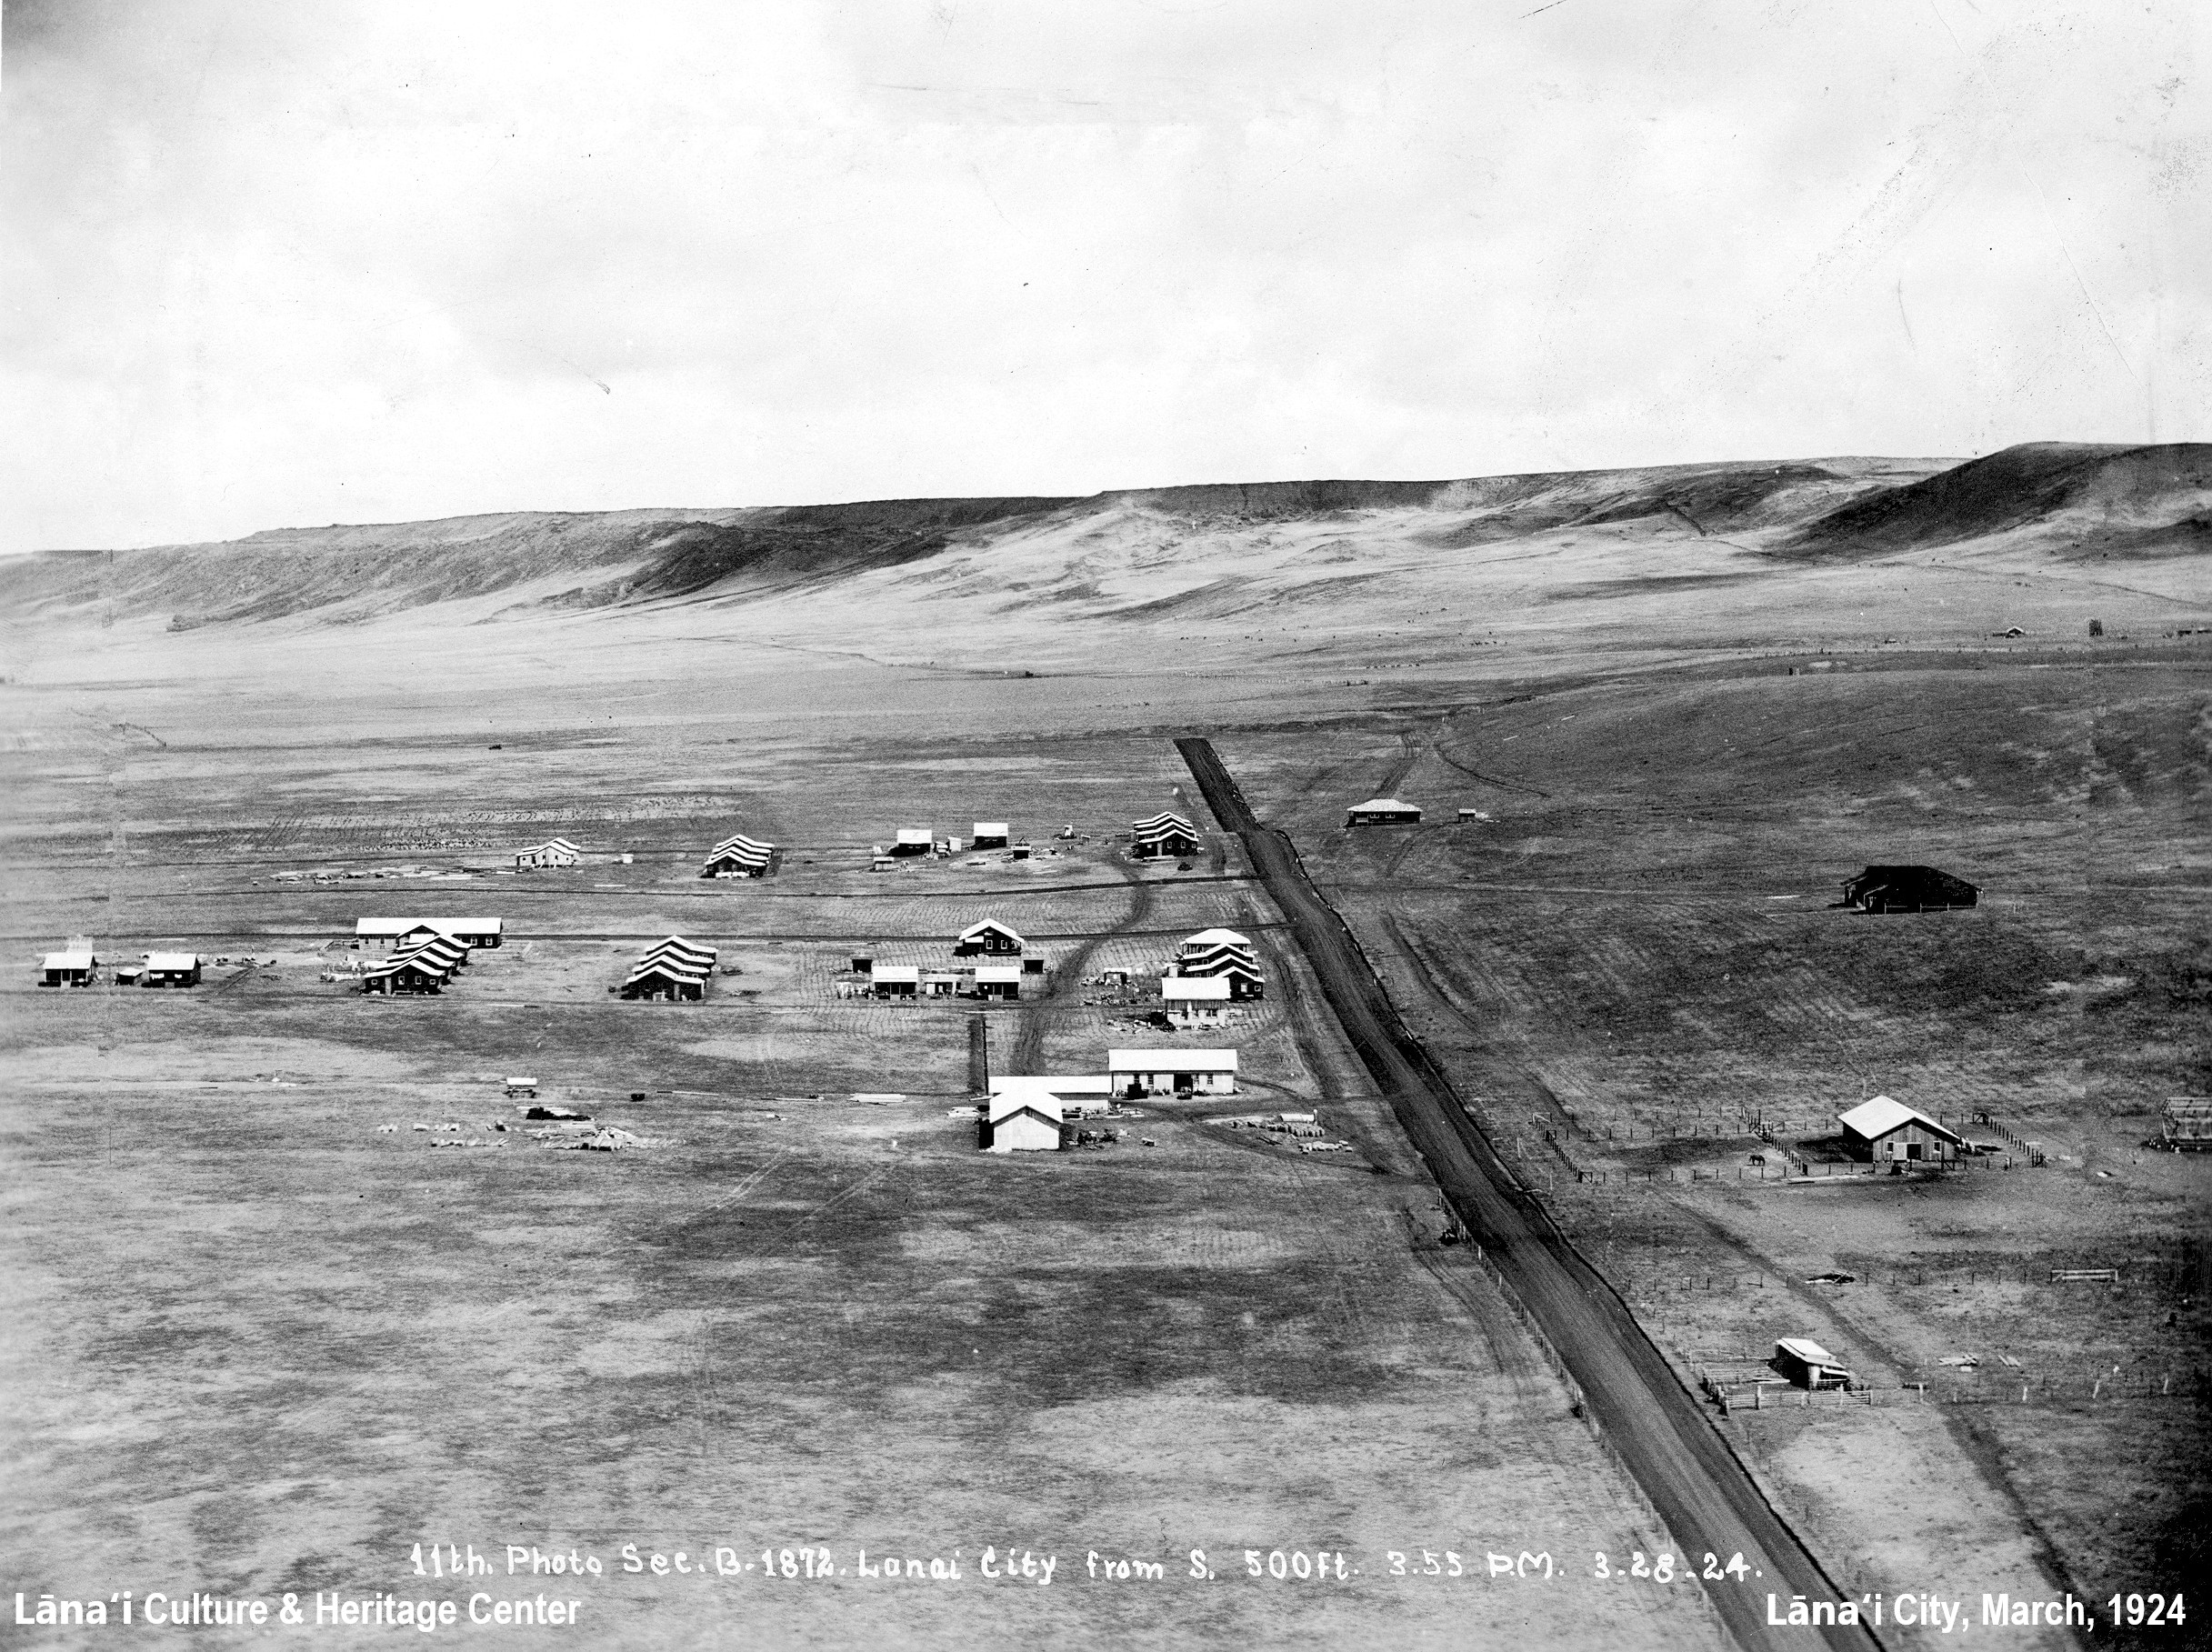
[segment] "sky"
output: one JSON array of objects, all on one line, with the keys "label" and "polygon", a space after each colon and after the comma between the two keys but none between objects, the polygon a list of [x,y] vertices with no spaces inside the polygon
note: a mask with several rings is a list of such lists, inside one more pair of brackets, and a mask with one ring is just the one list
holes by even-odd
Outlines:
[{"label": "sky", "polygon": [[2212,12],[2201,0],[935,0],[880,5],[451,0],[7,0],[0,54],[0,550],[193,542],[275,527],[515,510],[756,505],[1319,477],[1416,478],[1847,453],[1969,456],[2024,440],[2212,439],[2212,123],[2203,84]]}]

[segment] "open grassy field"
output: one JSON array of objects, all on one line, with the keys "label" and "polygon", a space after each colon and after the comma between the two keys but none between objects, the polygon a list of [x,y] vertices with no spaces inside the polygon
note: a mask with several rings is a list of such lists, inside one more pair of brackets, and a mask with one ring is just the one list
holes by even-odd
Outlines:
[{"label": "open grassy field", "polygon": [[[474,1584],[413,1572],[415,1544],[470,1544],[499,1563],[495,1592],[586,1597],[589,1645],[967,1645],[1715,1646],[1722,1634],[1696,1589],[1588,1574],[1669,1544],[1485,1272],[1440,1237],[1435,1187],[1365,1077],[1235,843],[1214,830],[1168,736],[1208,733],[1262,816],[1284,826],[1484,1124],[1693,1382],[1745,1383],[1776,1335],[1817,1335],[1871,1379],[1876,1404],[1736,1407],[1715,1419],[1839,1582],[1859,1591],[2171,1591],[2203,1569],[2206,1166],[2143,1151],[2163,1096],[2206,1090],[2212,637],[2193,448],[2157,491],[2137,455],[2043,457],[2036,516],[1920,484],[1942,467],[1906,460],[1123,496],[949,516],[839,573],[836,516],[775,525],[775,580],[738,518],[683,530],[677,563],[629,566],[651,536],[566,518],[309,532],[262,546],[31,561],[0,574],[7,973],[0,985],[5,1594],[391,1592],[465,1600]],[[978,916],[1011,922],[1053,966],[1048,996],[985,1011],[998,1066],[1096,1072],[1106,1047],[1170,1040],[1090,976],[1156,967],[1183,933],[1227,923],[1258,942],[1270,995],[1236,1025],[1248,1108],[1311,1105],[1355,1154],[1299,1156],[1206,1123],[1211,1104],[1156,1104],[1109,1150],[1006,1159],[977,1154],[966,1119],[967,1007],[841,998],[850,953],[928,963]],[[1936,1181],[1783,1177],[1839,1166],[1832,1116],[1876,1089],[2045,1151]],[[368,1001],[341,976],[357,916],[502,916],[510,938],[434,1000]],[[174,945],[226,959],[195,992],[36,989],[29,965],[74,933],[123,956]],[[1883,921],[1830,911],[1841,878],[1875,861],[1931,861],[1984,886],[1976,911]],[[624,1005],[606,992],[645,945],[676,932],[723,949],[705,1004]],[[980,817],[1061,853],[869,870],[869,846],[909,825],[965,836]],[[513,1072],[653,1145],[593,1155],[533,1137],[499,1092]],[[1169,807],[1206,829],[1188,865],[1133,865],[1116,836]],[[702,882],[699,856],[739,829],[783,846],[773,877]],[[1416,831],[1346,833],[1346,805],[1395,790],[1431,811]],[[507,1543],[596,1555],[604,1575],[504,1577]],[[621,1571],[622,1550],[732,1552],[737,1573]],[[586,849],[577,869],[516,875],[507,852],[556,833]],[[1056,1557],[1051,1584],[986,1577],[984,1550]],[[1554,1581],[1488,1577],[1490,1552],[1550,1554]],[[2109,1266],[2122,1289],[2054,1286],[2053,1267]],[[860,507],[870,546],[906,506]],[[1093,1577],[1089,1555],[1164,1571]]]},{"label": "open grassy field", "polygon": [[[1686,1374],[1737,1386],[1727,1426],[1818,1547],[1869,1575],[1909,1569],[1937,1590],[2067,1587],[2088,1598],[2200,1570],[2208,1485],[2201,1437],[2209,1213],[2200,1161],[2147,1150],[2166,1096],[2204,1092],[2212,1069],[2203,1005],[2212,946],[2202,825],[2212,783],[2204,735],[2207,662],[2197,653],[2119,662],[2009,662],[1961,653],[1810,676],[1772,661],[1567,684],[1451,715],[1295,742],[1258,732],[1222,740],[1257,808],[1291,828],[1416,1026],[1501,1145],[1620,1285]],[[1784,1180],[1846,1169],[1834,1115],[1878,1092],[1937,1113],[2000,1152],[1937,1180]],[[1837,1350],[1873,1387],[1876,1404],[1752,1411],[1747,1388],[1777,1337],[1797,1333]],[[1942,865],[1985,886],[1977,910],[1885,919],[1836,910],[1840,881],[1870,861]],[[1344,829],[1345,802],[1391,790],[1429,806],[1422,827]],[[2123,1288],[2052,1283],[2053,1269],[2118,1267]]]}]

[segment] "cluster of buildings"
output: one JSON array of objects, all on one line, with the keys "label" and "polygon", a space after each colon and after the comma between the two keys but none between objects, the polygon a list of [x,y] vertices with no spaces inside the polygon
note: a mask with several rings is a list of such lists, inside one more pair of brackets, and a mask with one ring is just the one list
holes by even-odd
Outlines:
[{"label": "cluster of buildings", "polygon": [[970,926],[954,939],[954,956],[976,959],[974,964],[938,968],[917,965],[880,964],[870,955],[854,955],[849,968],[862,994],[877,998],[903,998],[968,996],[991,1000],[1013,1001],[1021,998],[1025,982],[1042,986],[1046,960],[1028,953],[1028,942],[1010,926],[996,919],[986,919]]},{"label": "cluster of buildings", "polygon": [[[144,954],[137,961],[115,964],[113,973],[116,985],[167,987],[196,986],[202,979],[202,959],[195,953],[159,952]],[[74,942],[63,950],[45,955],[41,960],[39,986],[85,987],[94,985],[102,962],[87,942]]]},{"label": "cluster of buildings", "polygon": [[956,835],[937,836],[930,826],[897,828],[890,843],[873,845],[872,864],[877,869],[888,868],[903,859],[932,856],[946,857],[965,850],[1006,850],[1014,859],[1028,859],[1034,851],[1028,841],[1016,841],[1007,822],[974,820],[971,834],[966,840]]},{"label": "cluster of buildings", "polygon": [[615,990],[625,1000],[697,1001],[703,999],[718,955],[716,948],[690,942],[681,936],[670,936],[649,948]]},{"label": "cluster of buildings", "polygon": [[775,852],[775,845],[740,834],[734,834],[715,846],[705,862],[700,876],[708,878],[764,877],[769,869]]},{"label": "cluster of buildings", "polygon": [[1198,832],[1193,824],[1179,814],[1165,812],[1146,819],[1132,823],[1132,858],[1180,858],[1196,854],[1201,846]]},{"label": "cluster of buildings", "polygon": [[361,970],[362,991],[366,995],[436,994],[468,963],[470,946],[451,935],[435,932],[427,936],[408,941],[390,956]]},{"label": "cluster of buildings", "polygon": [[993,1153],[1058,1149],[1066,1146],[1083,1119],[1110,1114],[1121,1100],[1156,1096],[1235,1095],[1238,1052],[1231,1049],[1206,1050],[1109,1049],[1105,1074],[1076,1076],[1014,1076],[992,1079],[978,1112],[978,1146]]}]

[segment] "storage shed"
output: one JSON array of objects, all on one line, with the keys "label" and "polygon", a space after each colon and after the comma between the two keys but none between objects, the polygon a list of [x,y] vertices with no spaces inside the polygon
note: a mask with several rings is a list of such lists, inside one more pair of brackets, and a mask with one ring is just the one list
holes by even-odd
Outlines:
[{"label": "storage shed", "polygon": [[1026,1086],[999,1091],[989,1097],[981,1115],[978,1145],[986,1152],[1004,1154],[1018,1151],[1056,1151],[1062,1146],[1062,1104],[1048,1095]]},{"label": "storage shed", "polygon": [[1119,1049],[1108,1051],[1108,1079],[1113,1095],[1138,1096],[1150,1094],[1195,1095],[1234,1095],[1238,1053],[1230,1050]]},{"label": "storage shed", "polygon": [[900,828],[896,833],[895,839],[889,849],[890,856],[899,857],[928,855],[934,850],[935,841],[931,828],[926,827]]},{"label": "storage shed", "polygon": [[1366,825],[1408,825],[1420,823],[1422,810],[1417,806],[1392,797],[1376,797],[1354,806],[1347,812],[1346,826]]},{"label": "storage shed", "polygon": [[1978,886],[1927,866],[1869,866],[1860,875],[1843,883],[1844,904],[1853,909],[1872,913],[1900,913],[1968,908],[1977,905]]},{"label": "storage shed", "polygon": [[1794,1337],[1778,1339],[1775,1345],[1774,1367],[1793,1382],[1805,1388],[1850,1387],[1854,1375],[1823,1347],[1808,1337]]},{"label": "storage shed", "polygon": [[2197,1097],[2171,1097],[2164,1104],[2161,1116],[2161,1146],[2171,1151],[2212,1151],[2212,1099]]},{"label": "storage shed", "polygon": [[1011,837],[1009,823],[975,821],[972,831],[972,846],[978,850],[1007,847]]},{"label": "storage shed", "polygon": [[1967,1149],[1964,1138],[1927,1115],[1887,1096],[1880,1095],[1839,1116],[1847,1147],[1857,1157],[1877,1163],[1946,1162],[1956,1160]]}]

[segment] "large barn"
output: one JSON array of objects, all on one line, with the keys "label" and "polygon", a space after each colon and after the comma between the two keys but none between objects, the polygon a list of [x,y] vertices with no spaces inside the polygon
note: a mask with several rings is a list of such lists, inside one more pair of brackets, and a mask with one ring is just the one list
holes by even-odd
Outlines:
[{"label": "large barn", "polygon": [[1839,1116],[1847,1148],[1857,1157],[1879,1164],[1954,1162],[1966,1152],[1967,1144],[1962,1136],[1924,1113],[1886,1096],[1878,1096]]},{"label": "large barn", "polygon": [[888,852],[891,856],[899,857],[926,856],[934,851],[936,839],[930,827],[897,828]]},{"label": "large barn", "polygon": [[1041,1088],[1025,1085],[995,1090],[986,1102],[980,1116],[978,1145],[984,1151],[999,1154],[1019,1151],[1056,1151],[1063,1146],[1063,1104]]},{"label": "large barn", "polygon": [[1901,913],[1969,908],[1977,905],[1978,886],[1933,867],[1923,866],[1869,866],[1860,875],[1843,883],[1845,905],[1854,909],[1872,913]]},{"label": "large barn", "polygon": [[972,846],[978,850],[1007,847],[1011,837],[1009,823],[976,821],[972,824]]}]

